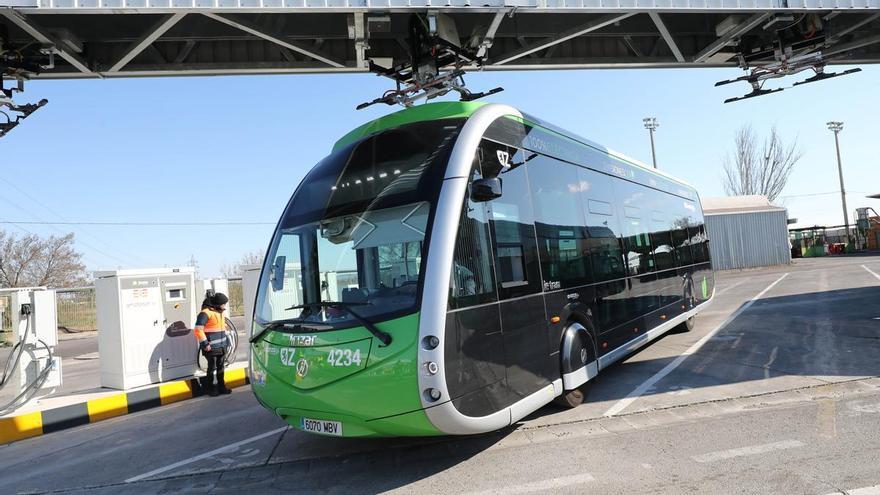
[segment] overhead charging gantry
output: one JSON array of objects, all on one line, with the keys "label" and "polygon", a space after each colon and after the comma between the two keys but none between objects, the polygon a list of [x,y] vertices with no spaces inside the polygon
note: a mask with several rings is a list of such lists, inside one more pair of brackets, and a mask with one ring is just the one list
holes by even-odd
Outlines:
[{"label": "overhead charging gantry", "polygon": [[862,68],[853,68],[835,73],[825,71],[826,65],[833,60],[841,58],[841,52],[833,50],[834,41],[845,33],[838,33],[832,36],[826,35],[824,18],[815,14],[805,13],[799,16],[789,15],[778,15],[772,18],[762,28],[775,34],[771,45],[758,45],[740,44],[736,56],[741,68],[748,71],[747,75],[732,79],[716,82],[715,87],[743,81],[751,85],[752,91],[744,96],[725,99],[724,104],[782,91],[786,88],[763,88],[768,80],[784,77],[809,70],[813,72],[812,76],[794,83],[792,87],[859,72]]},{"label": "overhead charging gantry", "polygon": [[717,83],[720,87],[740,81],[751,86],[748,98],[782,90],[765,84],[772,79],[811,72],[799,85],[857,72],[855,68],[834,72],[830,66],[880,63],[880,0],[837,0],[832,3],[809,0],[495,0],[474,3],[470,0],[191,0],[0,0],[0,69],[3,82],[0,110],[0,132],[7,132],[36,111],[42,102],[19,102],[24,84],[28,79],[328,73],[373,73],[393,80],[393,88],[360,106],[382,103],[408,105],[450,94],[467,101],[498,92],[501,88],[471,90],[463,83],[468,71],[488,71],[611,68],[740,67],[746,75]]},{"label": "overhead charging gantry", "polygon": [[359,110],[378,103],[392,105],[397,104],[408,107],[423,99],[428,100],[454,91],[458,93],[461,101],[472,101],[504,90],[500,86],[484,92],[472,92],[465,87],[464,75],[467,68],[482,68],[488,48],[487,44],[478,38],[473,38],[462,46],[454,20],[448,16],[437,13],[429,13],[425,15],[413,14],[410,18],[408,46],[409,58],[403,62],[390,68],[382,67],[371,59],[368,63],[369,71],[393,79],[396,83],[396,89],[390,90],[379,98],[357,105]]},{"label": "overhead charging gantry", "polygon": [[16,103],[13,99],[16,93],[23,93],[25,80],[47,69],[51,69],[54,65],[54,50],[49,47],[44,47],[37,43],[31,43],[16,45],[9,40],[8,31],[5,26],[0,25],[0,112],[6,121],[0,121],[0,138],[4,136],[37,110],[49,102],[44,98],[36,103]]}]

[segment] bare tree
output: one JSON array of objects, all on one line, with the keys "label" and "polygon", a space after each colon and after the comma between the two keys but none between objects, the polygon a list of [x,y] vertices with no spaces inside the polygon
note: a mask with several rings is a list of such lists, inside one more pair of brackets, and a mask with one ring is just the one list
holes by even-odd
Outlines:
[{"label": "bare tree", "polygon": [[795,165],[804,155],[796,140],[789,145],[784,144],[775,127],[771,129],[770,135],[763,142],[759,149],[757,137],[751,126],[745,125],[738,130],[735,140],[735,151],[724,159],[724,185],[727,195],[747,195],[758,194],[767,196],[770,201],[775,200],[783,190]]},{"label": "bare tree", "polygon": [[62,237],[51,236],[45,239],[33,234],[20,237],[0,230],[0,287],[26,287],[30,286],[73,287],[82,284],[86,278],[85,267],[81,261],[82,255],[73,248],[74,234],[70,233]]},{"label": "bare tree", "polygon": [[247,265],[259,264],[263,264],[264,254],[260,251],[253,251],[244,254],[237,263],[231,265],[225,264],[221,265],[220,270],[223,277],[227,279],[241,277],[243,273],[243,267]]}]

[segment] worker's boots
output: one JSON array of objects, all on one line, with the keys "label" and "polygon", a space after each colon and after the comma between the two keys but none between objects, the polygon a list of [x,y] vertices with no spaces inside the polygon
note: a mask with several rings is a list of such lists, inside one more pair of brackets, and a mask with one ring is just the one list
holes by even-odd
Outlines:
[{"label": "worker's boots", "polygon": [[216,391],[218,392],[211,396],[215,396],[221,394],[231,394],[232,391],[225,386],[224,373],[219,371],[217,374],[217,386]]},{"label": "worker's boots", "polygon": [[200,378],[200,383],[202,391],[207,394],[211,396],[218,396],[217,388],[213,384],[213,377],[209,376],[205,376]]}]

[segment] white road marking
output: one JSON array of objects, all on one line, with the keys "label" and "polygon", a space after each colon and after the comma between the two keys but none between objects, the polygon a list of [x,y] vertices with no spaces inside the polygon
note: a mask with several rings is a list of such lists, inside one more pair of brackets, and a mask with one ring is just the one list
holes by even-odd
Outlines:
[{"label": "white road marking", "polygon": [[693,460],[700,463],[706,463],[729,459],[737,457],[761,454],[774,451],[796,448],[805,446],[805,443],[795,440],[786,440],[772,443],[718,451],[692,457]]},{"label": "white road marking", "polygon": [[722,289],[716,292],[715,296],[721,295],[734,288],[748,281],[748,279],[744,280],[742,280],[729,286]]},{"label": "white road marking", "polygon": [[627,396],[616,403],[608,410],[603,415],[609,417],[618,414],[626,408],[663,378],[669,374],[687,358],[698,350],[719,331],[724,328],[745,311],[757,300],[770,290],[786,277],[789,273],[785,273],[778,279],[772,283],[733,313],[719,325],[707,334],[674,360],[627,395]]},{"label": "white road marking", "polygon": [[513,486],[497,488],[478,492],[472,492],[467,495],[514,495],[531,493],[552,490],[557,490],[569,486],[587,483],[596,480],[593,476],[588,473],[583,474],[553,478],[545,480]]},{"label": "white road marking", "polygon": [[845,491],[849,495],[880,495],[880,485],[876,485],[872,486],[855,489]]},{"label": "white road marking", "polygon": [[873,486],[860,488],[856,489],[846,490],[843,492],[833,492],[827,495],[839,495],[843,494],[850,495],[880,495],[880,485],[875,485]]},{"label": "white road marking", "polygon": [[876,278],[879,280],[880,280],[880,275],[870,269],[866,266],[865,265],[861,265],[862,269],[863,268]]},{"label": "white road marking", "polygon": [[193,463],[213,456],[217,454],[228,452],[241,446],[282,432],[290,428],[285,426],[228,445],[169,465],[125,480],[126,483],[134,482],[176,469],[185,465]]}]

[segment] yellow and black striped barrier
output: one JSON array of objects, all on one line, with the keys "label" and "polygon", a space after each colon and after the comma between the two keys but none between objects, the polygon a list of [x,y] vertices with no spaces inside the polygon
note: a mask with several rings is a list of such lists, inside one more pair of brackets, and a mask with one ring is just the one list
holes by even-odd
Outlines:
[{"label": "yellow and black striped barrier", "polygon": [[[204,395],[204,391],[196,377],[157,385],[149,388],[102,397],[75,404],[8,417],[0,418],[0,444],[5,444],[24,439],[66,429],[161,406]],[[226,384],[229,388],[235,388],[249,383],[247,368],[227,369],[225,374]]]}]

